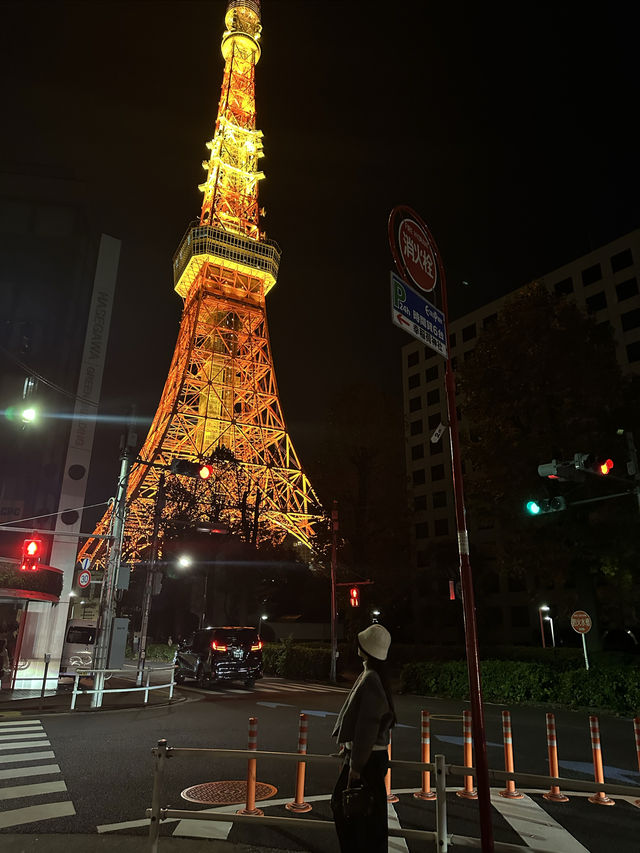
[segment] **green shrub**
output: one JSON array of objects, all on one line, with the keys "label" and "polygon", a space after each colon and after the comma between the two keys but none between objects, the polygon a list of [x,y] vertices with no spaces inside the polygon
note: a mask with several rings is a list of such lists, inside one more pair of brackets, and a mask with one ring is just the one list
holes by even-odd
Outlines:
[{"label": "green shrub", "polygon": [[[175,645],[170,646],[162,643],[148,643],[146,649],[146,661],[155,662],[169,662],[173,661],[176,647]],[[137,659],[138,653],[133,651],[132,647],[129,645],[126,650],[126,657]]]},{"label": "green shrub", "polygon": [[295,644],[289,639],[277,644],[266,644],[263,650],[263,663],[265,673],[294,679],[327,680],[330,672],[331,654],[329,647],[308,646],[301,644]]},{"label": "green shrub", "polygon": [[[581,707],[607,709],[626,714],[634,714],[640,712],[640,671],[636,664],[628,665],[597,664],[588,671],[576,667],[559,669],[557,662],[549,661],[545,663],[503,660],[489,660],[480,662],[484,700],[506,704],[537,703],[561,704],[571,708]],[[466,662],[451,661],[441,663],[424,662],[407,664],[402,671],[402,692],[456,699],[469,699]]]}]

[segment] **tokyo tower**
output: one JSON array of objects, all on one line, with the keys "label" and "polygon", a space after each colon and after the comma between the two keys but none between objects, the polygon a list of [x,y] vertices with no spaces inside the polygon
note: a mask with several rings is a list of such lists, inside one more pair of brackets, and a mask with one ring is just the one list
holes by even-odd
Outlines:
[{"label": "tokyo tower", "polygon": [[[276,243],[266,239],[259,225],[258,183],[264,176],[257,165],[262,153],[262,132],[256,129],[254,76],[260,53],[261,18],[259,0],[229,0],[221,48],[225,65],[214,136],[206,145],[210,153],[202,165],[206,172],[200,218],[187,231],[173,259],[174,287],[185,303],[176,347],[157,412],[132,470],[128,486],[124,549],[130,560],[143,556],[151,540],[155,501],[161,472],[177,460],[206,462],[229,450],[238,461],[250,500],[259,507],[261,538],[283,538],[288,534],[308,546],[314,521],[322,510],[299,461],[284,422],[277,388],[267,326],[265,297],[276,282],[281,252]],[[239,512],[236,484],[221,476],[213,484],[231,516]],[[104,545],[90,539],[79,554],[100,562]],[[94,533],[108,533],[111,512],[106,513]]]}]

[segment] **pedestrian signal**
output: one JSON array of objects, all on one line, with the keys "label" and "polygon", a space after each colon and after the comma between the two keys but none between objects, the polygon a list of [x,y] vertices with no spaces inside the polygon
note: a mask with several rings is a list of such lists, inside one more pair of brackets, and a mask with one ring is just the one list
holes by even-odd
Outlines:
[{"label": "pedestrian signal", "polygon": [[350,603],[352,607],[357,607],[360,605],[359,594],[359,587],[351,587],[350,590]]}]

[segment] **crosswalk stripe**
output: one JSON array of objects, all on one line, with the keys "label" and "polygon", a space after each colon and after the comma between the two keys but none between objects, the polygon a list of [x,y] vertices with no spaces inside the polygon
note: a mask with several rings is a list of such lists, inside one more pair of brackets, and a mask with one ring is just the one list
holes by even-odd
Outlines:
[{"label": "crosswalk stripe", "polygon": [[65,801],[61,802],[48,803],[16,809],[7,811],[0,814],[0,829],[61,817],[75,815],[76,811],[71,801]]},{"label": "crosswalk stripe", "polygon": [[29,726],[34,725],[40,723],[40,720],[12,720],[10,721],[6,721],[0,722],[0,730],[9,726]]},{"label": "crosswalk stripe", "polygon": [[28,729],[24,728],[5,728],[1,730],[2,734],[15,733],[16,735],[24,733],[34,733],[38,732],[43,731],[42,725]]},{"label": "crosswalk stripe", "polygon": [[21,730],[20,733],[12,734],[4,734],[0,735],[0,742],[9,741],[18,741],[27,738],[46,738],[47,736],[44,730],[37,729],[33,730]]},{"label": "crosswalk stripe", "polygon": [[491,803],[511,827],[525,840],[529,839],[535,831],[535,844],[536,850],[552,853],[559,851],[563,853],[589,853],[588,849],[581,844],[563,827],[557,822],[542,808],[529,797],[525,795],[523,800],[511,800],[500,797],[497,789],[491,789]]},{"label": "crosswalk stripe", "polygon": [[66,783],[61,780],[54,781],[7,787],[0,787],[0,800],[19,798],[30,796],[35,796],[53,793],[67,790]]},{"label": "crosswalk stripe", "polygon": [[39,760],[51,758],[55,758],[54,752],[50,750],[31,753],[13,753],[0,756],[0,764],[14,763],[18,762],[27,761]]},{"label": "crosswalk stripe", "polygon": [[0,770],[0,780],[7,779],[52,774],[57,774],[61,772],[58,764],[50,764],[48,765],[39,765],[35,767],[19,767],[8,769]]},{"label": "crosswalk stripe", "polygon": [[0,750],[15,749],[22,749],[45,746],[50,746],[50,741],[46,740],[29,741],[17,742],[13,741],[9,743],[0,743]]}]

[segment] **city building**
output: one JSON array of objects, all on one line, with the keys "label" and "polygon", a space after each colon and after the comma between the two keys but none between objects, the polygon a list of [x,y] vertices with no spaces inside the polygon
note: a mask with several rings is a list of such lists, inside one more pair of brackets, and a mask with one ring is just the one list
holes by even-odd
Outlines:
[{"label": "city building", "polygon": [[[446,551],[446,543],[455,543],[456,529],[450,455],[447,434],[435,442],[431,440],[439,425],[447,423],[444,381],[445,362],[440,355],[414,340],[402,348],[402,375],[406,432],[406,467],[408,476],[410,507],[413,513],[412,536],[412,556],[416,570],[426,567],[429,558],[428,547],[440,543],[449,565],[429,579],[429,597],[433,608],[444,607],[449,596],[448,576],[455,579],[457,567],[454,548]],[[609,323],[613,330],[618,360],[623,373],[640,373],[640,228],[539,278],[550,291],[574,300],[582,311],[593,316],[597,323]],[[496,629],[487,633],[493,642],[528,642],[537,629],[536,614],[523,581],[515,577],[500,577],[499,584],[483,596],[486,624]],[[495,319],[512,292],[450,322],[450,355],[454,367],[469,357],[481,332]],[[469,518],[471,544],[489,548],[495,535],[491,528],[481,529]],[[440,639],[450,642],[459,638],[459,632],[454,627]],[[463,416],[459,428],[466,428]]]}]

